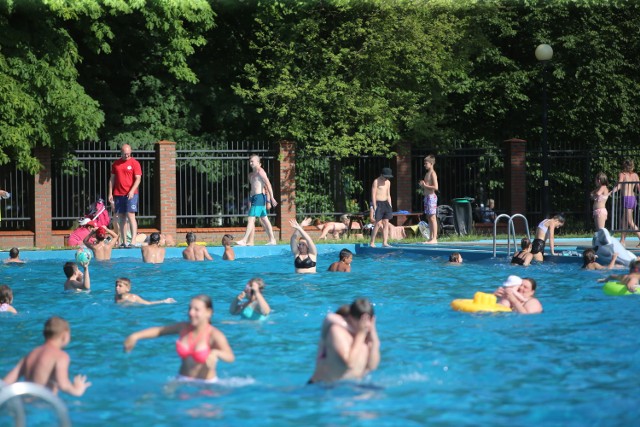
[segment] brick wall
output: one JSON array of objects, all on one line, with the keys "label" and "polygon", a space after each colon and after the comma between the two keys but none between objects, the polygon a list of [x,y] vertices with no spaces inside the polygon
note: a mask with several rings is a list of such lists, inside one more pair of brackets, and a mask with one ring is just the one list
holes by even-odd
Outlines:
[{"label": "brick wall", "polygon": [[156,207],[157,217],[156,225],[164,234],[176,235],[177,220],[176,175],[176,153],[175,142],[162,140],[155,144],[156,155],[157,185],[155,185],[156,198],[155,199],[158,206]]},{"label": "brick wall", "polygon": [[32,243],[35,246],[41,248],[52,246],[54,243],[52,232],[52,205],[51,200],[52,196],[51,173],[51,149],[44,147],[39,147],[34,150],[34,156],[39,160],[42,165],[41,169],[34,177],[35,182],[34,191],[34,201],[35,203],[33,211],[34,231],[34,239]]},{"label": "brick wall", "polygon": [[[503,142],[504,149],[505,185],[508,213],[512,215],[517,213],[526,214],[526,140],[512,138]],[[518,232],[524,232],[524,227],[521,220],[514,221]]]},{"label": "brick wall", "polygon": [[403,210],[412,212],[412,193],[415,186],[413,183],[411,165],[412,167],[412,155],[411,144],[407,142],[402,142],[398,144],[396,161],[395,182],[395,191],[392,191],[392,199],[396,199],[393,205],[393,211]]}]

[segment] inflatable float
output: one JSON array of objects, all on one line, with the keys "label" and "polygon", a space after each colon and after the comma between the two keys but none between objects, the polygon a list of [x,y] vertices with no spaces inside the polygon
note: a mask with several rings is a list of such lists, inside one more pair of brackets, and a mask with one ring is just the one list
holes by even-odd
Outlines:
[{"label": "inflatable float", "polygon": [[630,262],[636,259],[636,255],[628,250],[616,239],[612,237],[607,229],[599,229],[594,235],[592,242],[592,246],[598,256],[600,263],[606,264],[610,262],[613,254],[617,252],[618,256],[616,261],[628,267]]},{"label": "inflatable float", "polygon": [[472,312],[511,312],[511,309],[507,307],[497,303],[497,298],[495,295],[481,292],[476,292],[473,299],[456,299],[451,302],[451,306],[455,311]]},{"label": "inflatable float", "polygon": [[624,284],[617,282],[610,281],[605,283],[602,289],[605,294],[611,296],[637,295],[640,295],[640,288],[634,292],[630,292]]}]

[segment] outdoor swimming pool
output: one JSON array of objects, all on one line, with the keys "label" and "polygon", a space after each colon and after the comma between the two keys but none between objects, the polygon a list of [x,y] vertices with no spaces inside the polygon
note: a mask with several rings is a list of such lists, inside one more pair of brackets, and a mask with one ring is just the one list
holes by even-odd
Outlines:
[{"label": "outdoor swimming pool", "polygon": [[[526,268],[509,266],[503,258],[447,267],[441,259],[394,251],[380,255],[355,256],[352,274],[329,273],[325,271],[342,246],[322,246],[317,275],[295,275],[288,247],[254,248],[270,256],[238,259],[234,262],[191,263],[169,257],[163,265],[144,265],[137,252],[121,250],[112,262],[91,264],[92,292],[71,294],[62,292],[62,263],[72,257],[54,252],[21,254],[32,261],[24,266],[0,266],[0,282],[12,286],[19,316],[1,315],[0,375],[4,376],[25,353],[42,342],[42,323],[53,314],[70,320],[73,340],[67,349],[72,358],[70,374],[85,373],[93,384],[80,399],[62,394],[75,426],[178,426],[215,425],[329,426],[508,425],[633,425],[637,420],[640,361],[638,297],[605,297],[596,281],[604,273],[580,271],[579,264],[548,264]],[[313,371],[320,326],[325,314],[362,295],[375,302],[382,357],[380,367],[361,383],[342,384],[330,387],[304,385]],[[122,352],[122,343],[127,334],[140,328],[185,320],[190,297],[202,292],[211,295],[215,305],[213,323],[225,333],[235,353],[236,363],[217,365],[221,384],[205,386],[172,383],[180,365],[172,337],[141,341],[130,355]],[[546,311],[540,315],[471,315],[453,311],[449,304],[455,298],[471,298],[476,290],[493,291],[510,274],[534,277],[540,285],[537,294]],[[228,305],[252,276],[262,276],[267,284],[266,296],[274,312],[265,323],[241,320],[228,314]],[[132,291],[149,300],[172,297],[179,301],[173,305],[122,307],[113,304],[114,280],[122,275],[132,278]],[[54,414],[37,408],[29,411],[30,425],[52,425]],[[8,425],[10,420],[0,408],[0,425]]]}]

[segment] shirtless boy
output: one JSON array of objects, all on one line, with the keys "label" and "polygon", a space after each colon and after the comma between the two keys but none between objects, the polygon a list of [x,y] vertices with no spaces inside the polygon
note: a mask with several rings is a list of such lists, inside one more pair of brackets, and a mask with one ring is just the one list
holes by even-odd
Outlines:
[{"label": "shirtless boy", "polygon": [[227,260],[231,261],[235,260],[235,253],[231,244],[233,240],[233,236],[228,234],[225,234],[222,239],[222,244],[224,248],[224,252],[222,258],[223,260]]},{"label": "shirtless boy", "polygon": [[69,378],[68,370],[70,363],[70,356],[62,349],[70,343],[71,336],[69,323],[60,317],[50,317],[45,324],[44,331],[45,343],[31,351],[26,357],[22,358],[14,368],[4,378],[5,384],[12,384],[18,381],[20,377],[24,377],[26,381],[32,382],[46,387],[57,393],[58,389],[75,396],[82,396],[86,390],[91,384],[84,375],[76,375],[72,384]]},{"label": "shirtless boy", "polygon": [[331,382],[344,379],[360,379],[378,367],[380,360],[380,343],[377,333],[373,305],[366,299],[362,298],[354,301],[349,308],[349,314],[345,317],[332,313],[327,316],[323,325],[317,355],[315,372],[308,383]]},{"label": "shirtless boy", "polygon": [[64,290],[74,290],[78,291],[85,290],[90,290],[90,286],[89,263],[83,263],[82,266],[84,270],[84,274],[80,272],[78,266],[73,262],[66,262],[63,268],[65,274],[67,278],[64,285]]},{"label": "shirtless boy", "polygon": [[437,243],[437,239],[438,227],[436,213],[437,215],[437,198],[436,191],[438,191],[438,182],[437,175],[434,168],[435,162],[435,158],[432,154],[424,158],[424,165],[426,172],[423,180],[419,181],[419,185],[423,189],[424,197],[424,212],[427,216],[430,230],[430,240],[424,243],[430,244]]},{"label": "shirtless boy", "polygon": [[[110,260],[111,258],[112,249],[118,244],[118,234],[104,226],[94,229],[84,238],[83,243],[92,250],[94,259],[100,261]],[[107,241],[106,236],[111,236],[111,239]],[[95,238],[95,243],[92,243],[94,236]]]},{"label": "shirtless boy", "polygon": [[370,246],[375,248],[375,237],[382,226],[383,238],[383,247],[391,247],[388,243],[389,231],[389,221],[393,216],[390,191],[390,183],[389,178],[393,178],[392,172],[390,168],[383,168],[381,175],[373,181],[371,190],[372,200],[372,210],[370,213],[370,219],[375,225],[371,235]]},{"label": "shirtless boy", "polygon": [[333,272],[351,272],[351,265],[353,258],[353,253],[349,250],[345,248],[340,251],[339,256],[339,261],[332,263],[328,269],[328,271]]},{"label": "shirtless boy", "polygon": [[275,245],[277,244],[270,221],[268,219],[266,206],[268,200],[273,207],[277,207],[277,202],[274,196],[271,184],[264,170],[261,165],[260,157],[255,154],[250,157],[249,164],[253,171],[249,174],[249,178],[251,187],[250,198],[250,210],[248,216],[247,228],[244,237],[235,243],[241,246],[254,245],[255,220],[257,216],[260,220],[268,236],[269,241],[266,245]]},{"label": "shirtless boy", "polygon": [[192,261],[204,261],[205,259],[209,260],[213,259],[207,250],[206,247],[196,244],[196,237],[194,233],[188,232],[186,235],[187,248],[183,250],[182,254],[184,259]]},{"label": "shirtless boy", "polygon": [[165,257],[166,251],[165,247],[161,246],[161,236],[159,232],[155,232],[150,235],[148,245],[141,247],[142,258],[144,263],[163,263]]},{"label": "shirtless boy", "polygon": [[115,284],[115,302],[119,304],[137,304],[148,305],[163,304],[176,303],[175,299],[171,298],[167,298],[163,300],[153,301],[149,301],[145,300],[139,296],[131,293],[131,283],[130,279],[126,278],[117,278]]}]

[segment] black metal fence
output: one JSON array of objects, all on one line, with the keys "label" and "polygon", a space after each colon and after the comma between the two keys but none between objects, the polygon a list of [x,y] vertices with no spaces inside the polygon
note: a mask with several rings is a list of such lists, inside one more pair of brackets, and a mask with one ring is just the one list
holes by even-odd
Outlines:
[{"label": "black metal fence", "polygon": [[274,172],[275,157],[272,143],[264,141],[212,142],[213,149],[201,150],[176,150],[177,228],[235,226],[243,224],[243,217],[247,215],[250,187],[248,176],[251,171],[249,160],[250,154],[258,154],[261,158],[262,166],[273,184],[278,177]]},{"label": "black metal fence", "polygon": [[[74,152],[79,164],[72,170],[64,169],[61,165],[61,159],[52,159],[51,177],[52,181],[52,218],[54,230],[63,230],[75,228],[79,217],[84,216],[88,206],[99,198],[104,198],[107,206],[106,200],[112,163],[120,157],[120,149],[110,149],[107,144],[102,142],[93,142],[84,144]],[[137,219],[140,227],[151,226],[155,220],[154,186],[155,150],[133,150],[133,157],[140,162],[143,174],[139,189],[139,199]]]},{"label": "black metal fence", "polygon": [[34,183],[33,176],[26,172],[19,170],[12,164],[0,166],[0,188],[11,193],[11,198],[4,200],[0,200],[0,230],[28,230],[33,229],[33,213],[31,200],[34,198]]}]

